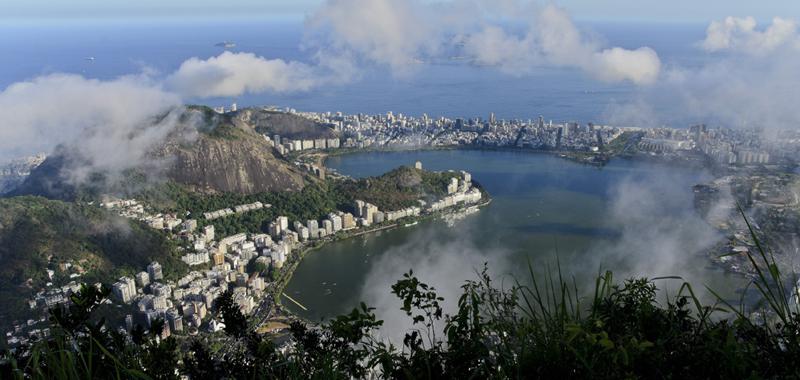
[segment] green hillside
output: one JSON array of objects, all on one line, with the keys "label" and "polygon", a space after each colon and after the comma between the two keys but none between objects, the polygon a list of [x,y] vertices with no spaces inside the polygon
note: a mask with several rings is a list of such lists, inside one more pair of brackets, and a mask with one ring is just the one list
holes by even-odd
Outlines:
[{"label": "green hillside", "polygon": [[[110,282],[121,274],[139,272],[151,261],[155,260],[174,270],[181,269],[184,264],[173,254],[174,250],[164,234],[141,223],[124,219],[96,206],[82,203],[71,203],[30,196],[0,199],[0,258],[3,264],[0,270],[0,325],[30,314],[26,300],[44,287],[48,281],[47,268],[55,271],[53,285],[62,285],[68,281],[70,273],[84,273],[78,280],[91,283],[97,281]],[[64,270],[65,263],[73,264],[71,269]]]},{"label": "green hillside", "polygon": [[406,166],[402,166],[377,177],[369,177],[356,180],[338,182],[335,187],[337,192],[345,195],[351,200],[359,199],[373,204],[382,210],[396,210],[413,206],[419,206],[417,200],[421,199],[427,201],[446,195],[446,188],[451,178],[460,178],[460,172],[434,172],[421,170]]},{"label": "green hillside", "polygon": [[461,174],[454,172],[431,172],[403,166],[380,176],[357,179],[333,180],[309,184],[300,191],[266,192],[251,194],[242,194],[231,192],[216,194],[204,194],[191,191],[185,186],[172,182],[153,187],[136,195],[139,199],[163,212],[172,212],[182,215],[188,214],[197,219],[200,227],[210,223],[202,218],[202,213],[258,201],[273,207],[213,220],[216,232],[222,236],[246,231],[251,232],[266,231],[268,223],[278,216],[287,216],[291,221],[298,220],[319,219],[336,210],[354,212],[354,200],[358,199],[375,204],[382,210],[395,210],[418,205],[417,199],[431,200],[432,197],[440,197],[446,193],[446,186],[450,179]]}]

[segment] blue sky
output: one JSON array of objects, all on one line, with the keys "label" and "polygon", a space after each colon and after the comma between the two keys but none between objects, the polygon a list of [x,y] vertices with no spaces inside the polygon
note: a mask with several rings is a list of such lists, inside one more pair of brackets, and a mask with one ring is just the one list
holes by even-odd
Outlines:
[{"label": "blue sky", "polygon": [[[133,1],[115,0],[1,0],[0,5],[0,18],[15,19],[134,18],[190,17],[249,16],[300,17],[310,12],[323,0],[137,0]],[[576,19],[589,20],[688,22],[704,22],[729,16],[752,16],[764,22],[775,16],[800,18],[800,1],[794,0],[556,0],[555,3],[567,9]]]}]

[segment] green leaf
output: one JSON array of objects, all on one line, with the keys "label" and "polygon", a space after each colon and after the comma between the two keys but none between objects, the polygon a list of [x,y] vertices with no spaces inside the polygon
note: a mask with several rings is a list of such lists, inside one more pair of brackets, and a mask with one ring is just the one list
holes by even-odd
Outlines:
[{"label": "green leaf", "polygon": [[601,338],[598,343],[602,346],[607,350],[613,349],[615,345],[614,344],[610,339],[606,338]]}]

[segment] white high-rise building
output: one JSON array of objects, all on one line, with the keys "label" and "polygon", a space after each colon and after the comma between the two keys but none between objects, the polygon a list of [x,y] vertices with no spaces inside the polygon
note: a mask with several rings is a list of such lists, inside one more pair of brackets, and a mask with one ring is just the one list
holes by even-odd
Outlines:
[{"label": "white high-rise building", "polygon": [[165,311],[167,308],[167,298],[164,294],[159,296],[155,296],[153,299],[153,309],[161,311]]},{"label": "white high-rise building", "polygon": [[336,232],[340,231],[342,228],[342,218],[338,215],[332,213],[330,214],[329,215],[329,219],[332,221],[333,225],[333,231]]},{"label": "white high-rise building", "polygon": [[288,217],[284,216],[279,216],[277,219],[277,223],[279,224],[281,231],[289,229],[288,228],[289,224]]},{"label": "white high-rise building", "polygon": [[144,271],[137,273],[135,277],[136,281],[137,284],[142,288],[146,286],[150,283],[150,278],[148,273]]},{"label": "white high-rise building", "polygon": [[148,265],[147,270],[150,277],[151,282],[154,282],[163,279],[162,267],[161,266],[158,262],[152,262],[152,263]]},{"label": "white high-rise building", "polygon": [[285,249],[281,248],[280,244],[276,249],[271,252],[271,257],[273,265],[277,268],[281,268],[285,262],[286,260],[286,256]]},{"label": "white high-rise building", "polygon": [[176,309],[172,308],[165,313],[166,319],[169,324],[171,331],[183,331],[183,319],[179,312]]},{"label": "white high-rise building", "polygon": [[309,236],[311,239],[315,239],[319,237],[318,228],[319,230],[318,221],[316,220],[308,220],[307,223],[307,227],[309,231]]},{"label": "white high-rise building", "polygon": [[129,303],[135,298],[136,294],[136,290],[135,281],[128,277],[121,277],[118,282],[114,283],[112,286],[112,291],[117,299],[124,303]]},{"label": "white high-rise building", "polygon": [[209,225],[204,227],[204,240],[207,242],[213,241],[215,238],[215,230],[213,225]]},{"label": "white high-rise building", "polygon": [[310,237],[309,229],[306,227],[301,225],[297,230],[298,236],[301,241],[305,241],[309,239]]},{"label": "white high-rise building", "polygon": [[325,231],[326,231],[326,235],[330,235],[333,234],[333,223],[331,220],[327,219],[325,219],[324,221],[323,219],[322,225]]},{"label": "white high-rise building", "polygon": [[280,224],[275,222],[270,222],[268,226],[268,231],[271,236],[271,237],[276,239],[280,237],[281,233],[281,231]]}]

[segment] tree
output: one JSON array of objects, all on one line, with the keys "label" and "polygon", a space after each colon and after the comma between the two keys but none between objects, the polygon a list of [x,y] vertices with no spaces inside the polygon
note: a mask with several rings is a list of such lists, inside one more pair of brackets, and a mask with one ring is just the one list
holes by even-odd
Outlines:
[{"label": "tree", "polygon": [[216,299],[217,315],[221,315],[223,321],[225,325],[225,332],[238,338],[245,337],[248,333],[248,326],[246,317],[242,313],[238,305],[233,298],[233,292],[230,290],[226,290]]}]

